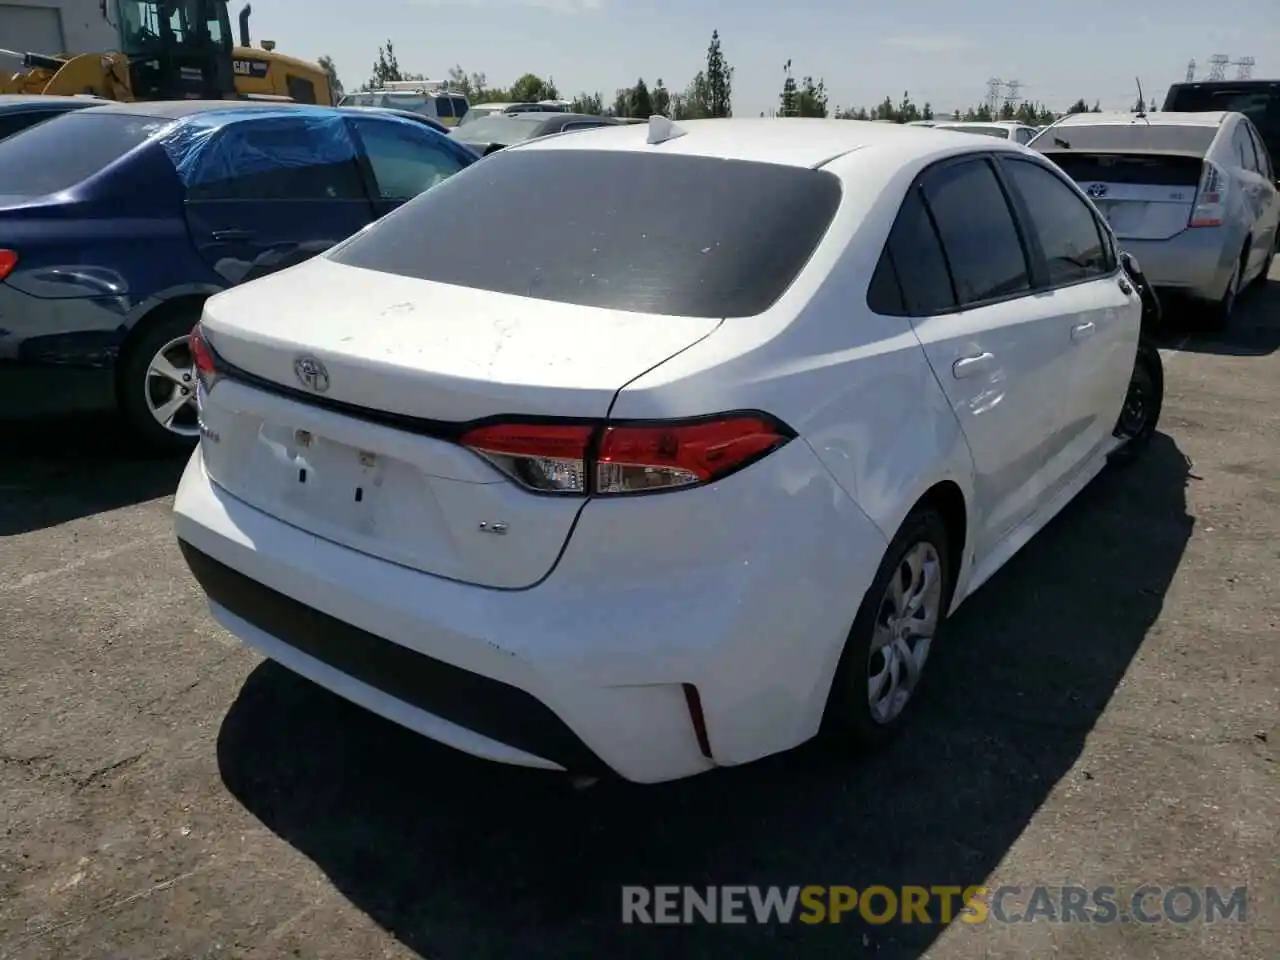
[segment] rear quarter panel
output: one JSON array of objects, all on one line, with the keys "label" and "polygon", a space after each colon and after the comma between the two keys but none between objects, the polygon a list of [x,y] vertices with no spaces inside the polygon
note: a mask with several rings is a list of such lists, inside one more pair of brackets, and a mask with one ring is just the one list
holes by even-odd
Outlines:
[{"label": "rear quarter panel", "polygon": [[[887,186],[881,191],[846,192],[839,214],[807,267],[774,307],[761,317],[727,320],[715,333],[626,386],[619,394],[611,414],[614,418],[681,417],[737,409],[762,409],[786,421],[814,451],[840,487],[890,540],[914,504],[935,483],[952,480],[971,504],[973,464],[958,423],[907,319],[874,315],[866,306],[867,288],[905,190],[926,162],[904,165],[895,157],[861,159],[857,169],[871,183],[882,177]],[[960,576],[966,576],[970,558],[964,557]]]},{"label": "rear quarter panel", "polygon": [[194,253],[182,212],[182,193],[171,165],[159,146],[142,150],[58,198],[46,198],[0,211],[6,242],[19,252],[19,265],[5,283],[17,296],[9,297],[0,333],[0,356],[25,363],[112,367],[128,333],[137,321],[159,303],[176,296],[214,293],[224,286]]}]

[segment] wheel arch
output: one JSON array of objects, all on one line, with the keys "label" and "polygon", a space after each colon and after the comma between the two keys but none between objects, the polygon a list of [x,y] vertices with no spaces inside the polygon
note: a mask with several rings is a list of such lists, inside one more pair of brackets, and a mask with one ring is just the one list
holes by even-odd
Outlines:
[{"label": "wheel arch", "polygon": [[207,299],[221,290],[201,285],[181,288],[149,299],[137,308],[116,357],[116,368],[117,374],[139,340],[157,324],[188,311],[198,313]]}]

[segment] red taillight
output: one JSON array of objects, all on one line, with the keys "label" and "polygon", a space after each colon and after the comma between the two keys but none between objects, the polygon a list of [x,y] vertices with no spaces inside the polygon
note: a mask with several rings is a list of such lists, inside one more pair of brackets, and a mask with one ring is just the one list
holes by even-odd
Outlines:
[{"label": "red taillight", "polygon": [[731,416],[692,422],[609,426],[604,431],[596,464],[594,493],[628,493],[685,486],[708,482],[730,473],[783,443],[788,438],[769,422],[757,416]]},{"label": "red taillight", "polygon": [[198,324],[192,331],[189,337],[189,346],[193,364],[198,378],[206,390],[211,388],[218,375],[214,356],[203,335],[201,328]]},{"label": "red taillight", "polygon": [[7,249],[0,249],[0,281],[3,281],[17,266],[19,259],[18,255],[15,251]]},{"label": "red taillight", "polygon": [[582,494],[586,492],[586,462],[589,445],[595,429],[592,425],[541,424],[535,423],[502,423],[471,429],[462,438],[461,443],[477,452],[514,479],[530,489],[545,493]]},{"label": "red taillight", "polygon": [[732,414],[696,420],[609,424],[503,423],[475,428],[463,436],[460,441],[527,488],[544,493],[608,495],[631,494],[681,488],[710,482],[730,474],[787,442],[793,434],[782,425],[762,414]]},{"label": "red taillight", "polygon": [[1188,227],[1202,227],[1221,226],[1225,220],[1225,198],[1228,182],[1225,172],[1211,161],[1204,161],[1201,178],[1188,222]]}]

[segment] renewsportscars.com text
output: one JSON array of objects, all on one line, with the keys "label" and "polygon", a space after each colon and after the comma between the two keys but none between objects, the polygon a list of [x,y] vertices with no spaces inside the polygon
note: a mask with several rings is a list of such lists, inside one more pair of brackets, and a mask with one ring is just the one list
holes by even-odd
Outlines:
[{"label": "renewsportscars.com text", "polygon": [[661,886],[623,886],[622,891],[622,923],[667,925],[696,924],[792,923],[819,924],[839,922],[945,924],[957,921],[970,924],[1047,922],[1096,924],[1139,923],[1245,922],[1247,918],[1247,888],[1179,885],[1164,887],[1147,884],[1123,892],[1114,886],[949,886],[869,886],[861,889],[850,886],[723,886],[701,887]]}]

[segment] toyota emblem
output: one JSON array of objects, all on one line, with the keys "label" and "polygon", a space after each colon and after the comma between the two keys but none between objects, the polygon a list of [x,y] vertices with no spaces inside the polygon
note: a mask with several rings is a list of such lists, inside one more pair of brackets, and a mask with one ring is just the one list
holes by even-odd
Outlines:
[{"label": "toyota emblem", "polygon": [[296,359],[294,363],[295,374],[300,383],[314,392],[323,393],[329,389],[330,379],[326,366],[319,359],[309,356],[303,356]]},{"label": "toyota emblem", "polygon": [[1091,198],[1097,199],[1106,196],[1108,189],[1106,184],[1100,183],[1094,183],[1089,186],[1087,190],[1087,195]]}]

